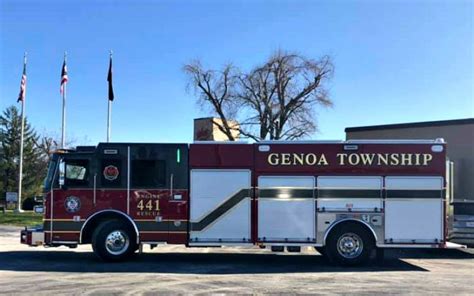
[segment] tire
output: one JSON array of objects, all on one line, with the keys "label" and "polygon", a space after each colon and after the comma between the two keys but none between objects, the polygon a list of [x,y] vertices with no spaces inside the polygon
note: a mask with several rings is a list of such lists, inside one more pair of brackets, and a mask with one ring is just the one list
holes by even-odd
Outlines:
[{"label": "tire", "polygon": [[123,261],[132,255],[136,250],[138,245],[137,245],[134,232],[128,224],[118,220],[112,220],[101,223],[94,232],[92,238],[92,245],[94,253],[103,261],[114,262]]},{"label": "tire", "polygon": [[346,223],[334,228],[329,235],[326,242],[326,253],[331,262],[341,265],[348,266],[361,265],[365,264],[369,261],[371,253],[374,248],[374,240],[371,233],[363,226],[355,223]]}]

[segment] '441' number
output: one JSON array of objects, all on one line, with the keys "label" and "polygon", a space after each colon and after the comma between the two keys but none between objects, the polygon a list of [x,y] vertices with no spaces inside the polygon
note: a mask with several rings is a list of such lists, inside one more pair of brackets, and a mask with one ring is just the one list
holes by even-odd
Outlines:
[{"label": "'441' number", "polygon": [[140,211],[144,211],[145,209],[151,211],[159,211],[159,200],[148,200],[146,203],[143,199],[138,202],[137,207]]}]

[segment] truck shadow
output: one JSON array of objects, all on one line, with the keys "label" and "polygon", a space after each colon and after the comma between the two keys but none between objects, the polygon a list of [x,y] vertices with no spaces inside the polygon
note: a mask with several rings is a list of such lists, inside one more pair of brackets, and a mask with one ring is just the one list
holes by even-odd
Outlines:
[{"label": "truck shadow", "polygon": [[463,249],[465,250],[457,249],[394,249],[390,251],[389,256],[394,257],[406,259],[450,259],[448,260],[457,259],[474,259],[474,249]]},{"label": "truck shadow", "polygon": [[[358,267],[341,267],[330,265],[323,256],[315,255],[295,254],[285,255],[281,254],[217,253],[148,253],[137,255],[129,261],[120,263],[105,263],[98,260],[93,253],[68,251],[53,251],[16,251],[0,252],[0,270],[31,272],[35,271],[50,272],[94,272],[161,273],[180,274],[257,274],[290,273],[346,272],[352,272],[356,271],[365,272],[406,271],[429,271],[421,267],[411,264],[393,256],[389,256],[381,263]],[[470,258],[474,258],[472,254]]]}]

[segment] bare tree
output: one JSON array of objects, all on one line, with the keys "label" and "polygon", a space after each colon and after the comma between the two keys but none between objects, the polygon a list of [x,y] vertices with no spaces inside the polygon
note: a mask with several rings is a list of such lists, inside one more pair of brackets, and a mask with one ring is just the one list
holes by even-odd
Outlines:
[{"label": "bare tree", "polygon": [[51,154],[54,150],[58,149],[60,145],[58,145],[57,141],[54,140],[53,137],[45,135],[40,138],[38,142],[35,143],[37,147],[41,150],[42,154],[47,162],[48,164],[51,159],[52,154]]},{"label": "bare tree", "polygon": [[[235,129],[242,135],[257,141],[266,139],[275,140],[285,139],[290,140],[297,139],[309,136],[317,130],[316,119],[316,106],[329,107],[333,105],[328,95],[327,83],[332,76],[334,69],[329,57],[325,56],[317,60],[309,59],[300,55],[278,51],[262,65],[256,67],[247,73],[242,73],[230,66],[225,66],[222,71],[204,70],[198,61],[185,66],[185,70],[191,77],[191,84],[199,94],[201,104],[210,106],[215,116],[220,118],[224,124],[219,129],[225,133],[230,140],[234,140],[231,131]],[[237,128],[226,123],[231,119],[235,119],[240,123]]]},{"label": "bare tree", "polygon": [[[55,150],[61,149],[61,145],[60,135],[56,133],[44,132],[42,136],[38,140],[34,142],[35,146],[41,151],[43,157],[47,164],[51,160],[52,154]],[[78,141],[76,138],[72,137],[66,140],[66,147],[74,147]],[[85,138],[82,142],[87,143],[89,141]]]},{"label": "bare tree", "polygon": [[233,97],[233,92],[235,88],[236,77],[235,68],[231,65],[225,65],[221,71],[209,70],[204,69],[199,61],[196,61],[184,66],[185,73],[189,75],[190,78],[189,87],[192,87],[199,96],[198,102],[202,107],[210,106],[213,111],[221,120],[221,122],[213,121],[213,124],[217,126],[231,141],[235,141],[232,131],[233,126],[231,125],[229,121],[235,118],[237,111],[237,104]]}]

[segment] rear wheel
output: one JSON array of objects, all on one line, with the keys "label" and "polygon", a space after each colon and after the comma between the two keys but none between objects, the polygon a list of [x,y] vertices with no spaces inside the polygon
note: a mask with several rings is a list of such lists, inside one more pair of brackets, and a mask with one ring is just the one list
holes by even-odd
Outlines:
[{"label": "rear wheel", "polygon": [[97,227],[93,234],[92,245],[94,252],[99,258],[105,261],[121,261],[125,259],[135,252],[137,248],[134,232],[128,225],[120,221],[113,220],[111,221],[104,222]]},{"label": "rear wheel", "polygon": [[360,265],[368,262],[371,253],[374,247],[374,241],[371,233],[361,225],[353,223],[348,223],[338,226],[332,230],[327,239],[326,248],[327,255],[332,262],[343,265]]}]

